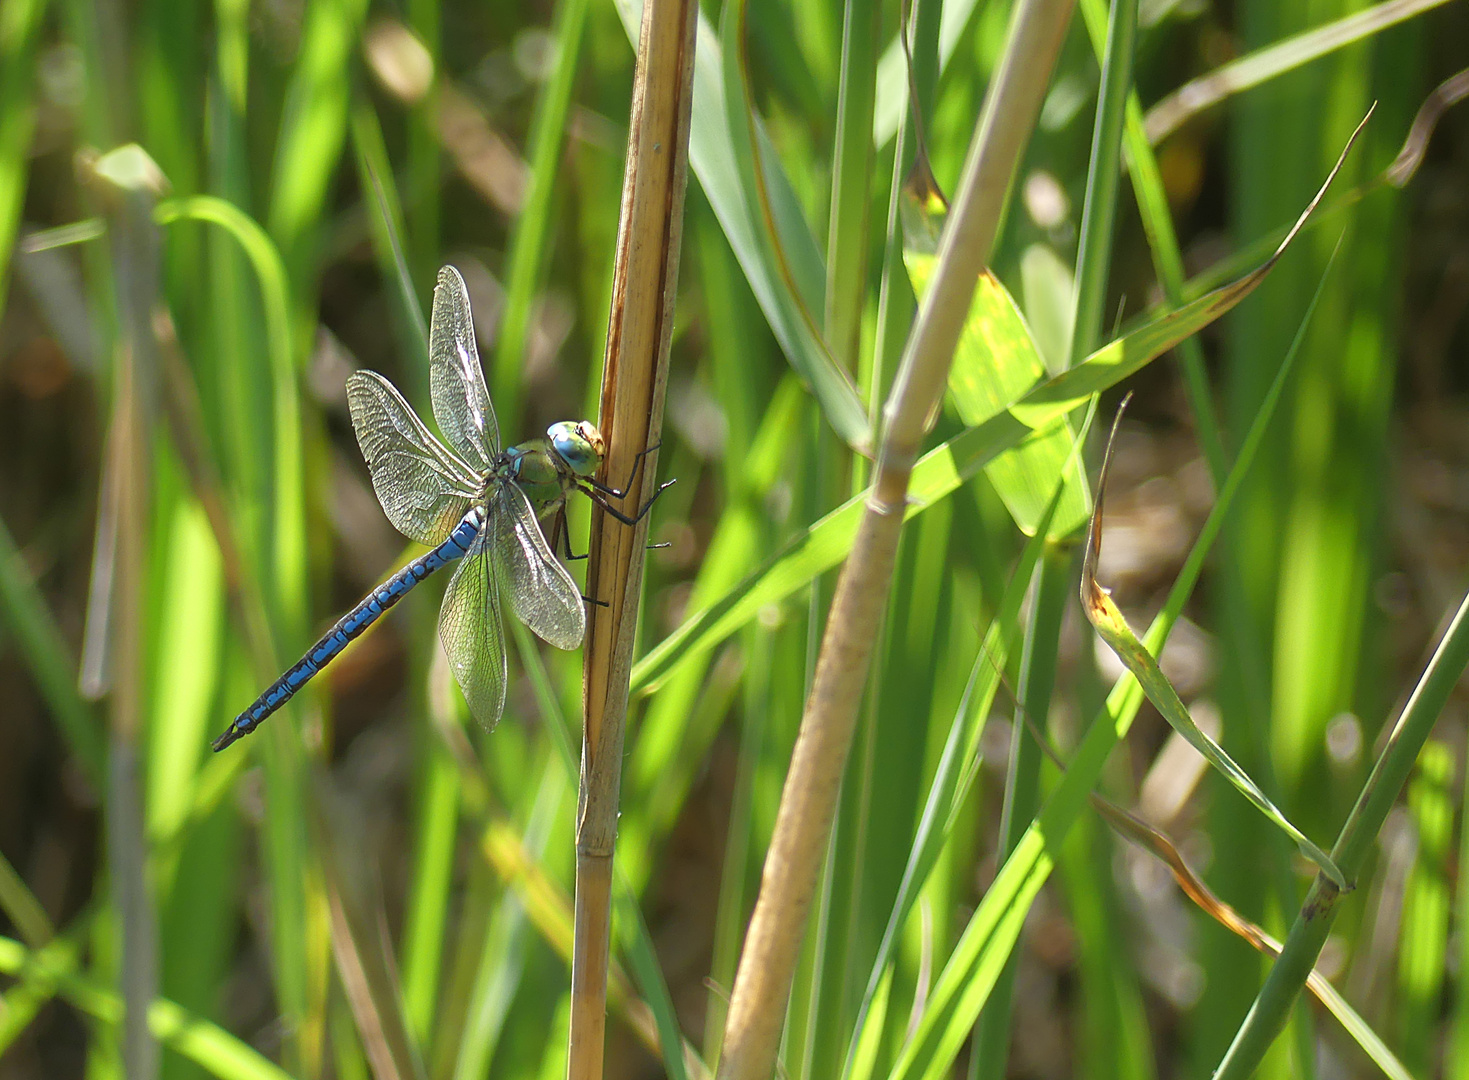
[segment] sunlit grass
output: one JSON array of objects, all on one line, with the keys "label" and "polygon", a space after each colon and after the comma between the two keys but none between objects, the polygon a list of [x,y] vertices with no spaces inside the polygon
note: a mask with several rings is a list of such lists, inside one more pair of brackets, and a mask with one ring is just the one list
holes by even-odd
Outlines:
[{"label": "sunlit grass", "polygon": [[[382,367],[415,402],[427,399],[421,316],[441,262],[464,269],[506,443],[596,408],[608,311],[637,4],[467,5],[417,0],[389,12],[357,1],[190,7],[145,0],[114,27],[90,5],[0,4],[0,306],[0,660],[16,792],[0,822],[0,1071],[40,1075],[83,1030],[91,1075],[138,1075],[156,1039],[165,1076],[557,1077],[565,1073],[581,663],[519,635],[505,720],[490,736],[475,729],[436,650],[437,586],[424,586],[253,737],[215,758],[207,740],[367,588],[409,557],[376,508],[340,396],[350,366]],[[1422,593],[1390,632],[1380,612],[1382,572],[1404,556],[1383,543],[1397,349],[1414,334],[1398,284],[1414,260],[1414,187],[1345,198],[1391,160],[1431,82],[1432,40],[1467,32],[1459,5],[1401,4],[1335,28],[1337,51],[1318,56],[1293,39],[1353,10],[1253,0],[1141,22],[1136,56],[1105,59],[1107,4],[1082,0],[1015,186],[943,407],[915,465],[891,589],[870,634],[872,666],[783,1026],[781,1075],[794,1079],[971,1075],[1206,1076],[1237,1040],[1230,1068],[1245,1068],[1289,1019],[1260,1075],[1312,1075],[1318,1041],[1363,1070],[1367,1060],[1332,1019],[1290,1005],[1321,943],[1289,929],[1311,880],[1289,840],[1211,773],[1166,828],[1222,897],[1287,943],[1256,1020],[1240,1027],[1263,982],[1256,954],[1180,900],[1117,874],[1119,841],[1085,806],[1093,785],[1130,807],[1165,730],[1130,682],[1111,687],[1075,610],[1078,532],[1089,504],[1072,451],[1088,405],[1110,412],[1118,382],[1141,390],[1134,448],[1191,439],[1206,493],[1164,500],[1186,530],[1162,565],[1118,574],[1117,601],[1154,652],[1181,614],[1203,629],[1210,660],[1189,704],[1217,704],[1228,755],[1311,841],[1329,849],[1341,829],[1358,890],[1335,900],[1330,977],[1356,1005],[1416,1077],[1432,1076],[1451,1041],[1443,1007],[1459,925],[1453,812],[1466,790],[1458,715],[1439,724],[1374,862],[1381,822],[1453,680],[1444,672],[1418,698],[1413,740],[1389,744],[1372,797],[1353,815],[1398,698],[1415,684],[1384,639],[1401,632],[1426,651],[1447,601]],[[636,657],[622,787],[608,1054],[629,1072],[714,1070],[734,975],[840,569],[857,534],[886,401],[930,267],[904,227],[905,183],[919,160],[950,195],[1002,44],[1007,4],[913,3],[910,84],[893,5],[727,3],[701,24],[687,212],[660,476],[679,479],[655,510]],[[1375,99],[1379,109],[1322,213],[1262,284],[1201,298],[1192,247],[1262,248],[1210,287],[1262,264]],[[1226,31],[1250,78],[1160,146],[1149,146],[1143,110],[1197,74]],[[122,405],[142,418],[139,561],[107,575],[120,466],[107,434]],[[130,220],[92,154],[136,141],[168,179],[146,219]],[[1123,432],[1117,548],[1147,553],[1127,508],[1185,469],[1129,449]],[[1028,716],[1070,755],[1059,777],[1024,733]],[[63,246],[25,251],[24,236],[86,220]],[[136,731],[117,687],[137,687]],[[78,691],[83,665],[103,695]]]}]

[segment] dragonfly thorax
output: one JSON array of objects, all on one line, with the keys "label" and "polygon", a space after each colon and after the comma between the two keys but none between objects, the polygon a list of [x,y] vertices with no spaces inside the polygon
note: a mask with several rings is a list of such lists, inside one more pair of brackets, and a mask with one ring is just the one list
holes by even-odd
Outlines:
[{"label": "dragonfly thorax", "polygon": [[537,517],[542,517],[562,503],[567,492],[576,485],[581,474],[547,436],[527,441],[507,449],[495,460],[490,471],[483,476],[486,493],[497,484],[512,483],[524,493]]}]

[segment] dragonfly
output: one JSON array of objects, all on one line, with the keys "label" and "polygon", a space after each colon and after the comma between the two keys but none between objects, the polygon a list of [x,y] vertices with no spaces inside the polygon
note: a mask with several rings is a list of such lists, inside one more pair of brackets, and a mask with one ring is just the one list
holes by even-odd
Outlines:
[{"label": "dragonfly", "polygon": [[[508,605],[517,618],[547,643],[567,651],[581,646],[585,631],[584,597],[553,549],[558,536],[573,560],[566,531],[565,498],[580,490],[625,526],[639,523],[672,480],[662,483],[643,506],[630,515],[611,503],[626,499],[652,446],[637,455],[628,481],[620,491],[594,479],[606,451],[603,436],[590,421],[554,423],[543,436],[501,451],[497,420],[482,376],[466,285],[455,267],[444,266],[437,277],[430,330],[430,384],[432,411],[443,439],[436,438],[387,378],[368,370],[355,371],[346,381],[347,398],[353,426],[378,499],[389,521],[408,538],[431,548],[369,593],[231,723],[211,744],[217,753],[247,735],[282,706],[392,606],[435,571],[458,562],[444,594],[439,621],[440,642],[472,715],[487,729],[493,729],[503,712],[507,674],[502,608]],[[548,519],[554,527],[550,546],[540,524]]]}]

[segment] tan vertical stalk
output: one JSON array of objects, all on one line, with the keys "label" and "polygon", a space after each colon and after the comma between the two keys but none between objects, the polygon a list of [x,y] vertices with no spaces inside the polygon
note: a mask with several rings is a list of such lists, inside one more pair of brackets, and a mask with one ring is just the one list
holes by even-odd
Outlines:
[{"label": "tan vertical stalk", "polygon": [[[605,361],[599,424],[609,446],[601,482],[615,488],[628,484],[637,454],[660,440],[682,230],[695,43],[697,0],[646,0],[641,25]],[[647,529],[646,519],[633,529],[600,512],[594,514],[587,579],[588,594],[608,606],[592,606],[585,649],[584,730],[577,836],[574,945],[568,1076],[573,1080],[600,1080],[602,1069],[611,914],[612,861],[617,822],[625,716]],[[622,507],[634,513],[656,489],[657,454],[648,454]]]},{"label": "tan vertical stalk", "polygon": [[985,99],[942,241],[933,283],[919,310],[888,402],[877,470],[854,546],[839,578],[814,679],[793,754],[755,908],[733,987],[718,1075],[723,1080],[768,1080],[775,1073],[778,1045],[794,967],[832,823],[836,801],[870,661],[872,633],[887,599],[911,470],[945,385],[952,356],[980,271],[987,265],[1009,183],[1036,121],[1070,14],[1073,0],[1022,0],[1013,13],[1005,54]]}]

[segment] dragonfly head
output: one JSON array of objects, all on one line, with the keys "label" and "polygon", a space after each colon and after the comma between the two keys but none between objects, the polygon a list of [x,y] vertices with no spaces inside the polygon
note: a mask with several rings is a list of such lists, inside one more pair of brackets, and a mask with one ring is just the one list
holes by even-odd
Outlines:
[{"label": "dragonfly head", "polygon": [[563,421],[549,426],[547,436],[554,451],[578,477],[591,477],[600,466],[605,450],[604,439],[597,427],[588,421],[571,422]]}]

